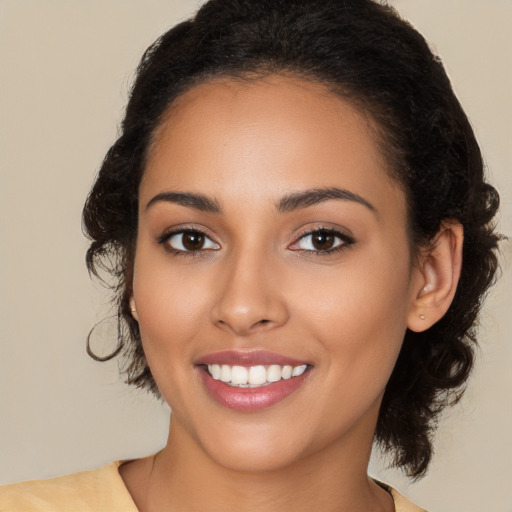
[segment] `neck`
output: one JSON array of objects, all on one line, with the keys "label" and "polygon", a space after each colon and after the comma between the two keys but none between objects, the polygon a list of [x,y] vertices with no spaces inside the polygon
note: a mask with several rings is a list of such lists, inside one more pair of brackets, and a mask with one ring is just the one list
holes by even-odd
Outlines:
[{"label": "neck", "polygon": [[363,511],[388,512],[394,510],[391,497],[367,477],[366,471],[371,449],[372,431],[365,450],[361,450],[361,442],[349,436],[289,465],[264,471],[238,471],[222,466],[208,456],[175,420],[171,425],[168,443],[163,450],[154,456],[139,460],[138,470],[133,466],[133,473],[138,483],[137,489],[129,485],[129,470],[122,475],[140,511],[145,512],[164,510],[227,512],[275,512],[290,508],[296,512],[309,512],[316,510],[324,512]]}]

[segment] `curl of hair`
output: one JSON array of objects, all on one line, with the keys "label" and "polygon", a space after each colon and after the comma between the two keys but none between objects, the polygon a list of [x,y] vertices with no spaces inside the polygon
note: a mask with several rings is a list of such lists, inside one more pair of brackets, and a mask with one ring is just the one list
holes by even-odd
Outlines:
[{"label": "curl of hair", "polygon": [[97,275],[100,269],[109,272],[115,280],[114,290],[119,312],[127,328],[124,351],[127,363],[124,369],[127,382],[160,395],[144,355],[138,325],[129,310],[137,228],[137,195],[152,137],[172,102],[189,88],[217,77],[256,79],[268,73],[281,73],[324,84],[372,118],[377,126],[376,139],[387,158],[392,175],[403,188],[408,199],[409,229],[413,250],[430,246],[442,222],[458,220],[464,227],[463,266],[457,293],[445,317],[423,333],[407,331],[402,349],[384,395],[376,431],[376,441],[394,456],[394,463],[414,478],[424,475],[432,455],[432,436],[441,409],[459,399],[473,365],[477,315],[497,269],[496,249],[499,237],[494,231],[493,219],[498,207],[498,193],[485,181],[482,157],[469,122],[453,92],[440,60],[432,54],[424,38],[389,6],[370,0],[209,0],[192,19],[176,26],[151,45],[140,62],[119,137],[107,154],[83,210],[84,231],[92,241],[86,257],[89,271]]}]

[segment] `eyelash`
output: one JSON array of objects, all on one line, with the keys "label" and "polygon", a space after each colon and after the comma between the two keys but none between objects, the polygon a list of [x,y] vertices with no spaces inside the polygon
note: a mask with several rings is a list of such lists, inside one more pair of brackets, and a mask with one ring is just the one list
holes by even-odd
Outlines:
[{"label": "eyelash", "polygon": [[338,253],[346,249],[356,242],[355,240],[347,234],[332,228],[319,227],[306,232],[300,235],[300,237],[292,245],[297,245],[302,240],[310,236],[321,233],[333,236],[342,242],[332,248],[324,250],[316,249],[318,250],[306,249],[292,249],[292,250],[306,254],[324,256]]},{"label": "eyelash", "polygon": [[[295,242],[288,247],[296,245],[302,240],[310,236],[321,233],[333,236],[342,242],[332,248],[324,250],[302,249],[298,248],[290,250],[310,255],[319,255],[324,256],[340,252],[346,249],[356,242],[354,239],[346,234],[337,230],[330,228],[324,228],[320,227],[311,230],[300,235],[296,242]],[[157,239],[158,244],[165,246],[165,249],[174,255],[189,257],[197,257],[202,255],[206,252],[219,249],[208,248],[195,250],[189,250],[177,249],[173,247],[168,243],[171,238],[177,235],[194,234],[203,236],[215,245],[220,246],[215,242],[213,242],[211,238],[202,231],[195,228],[181,228],[164,234]]]},{"label": "eyelash", "polygon": [[202,236],[206,239],[218,246],[217,242],[212,242],[211,238],[202,231],[195,228],[182,228],[165,233],[157,239],[158,244],[163,245],[165,249],[172,254],[177,256],[194,257],[198,257],[204,255],[204,253],[215,249],[210,248],[194,250],[187,250],[177,249],[171,246],[168,242],[176,235],[195,234]]}]

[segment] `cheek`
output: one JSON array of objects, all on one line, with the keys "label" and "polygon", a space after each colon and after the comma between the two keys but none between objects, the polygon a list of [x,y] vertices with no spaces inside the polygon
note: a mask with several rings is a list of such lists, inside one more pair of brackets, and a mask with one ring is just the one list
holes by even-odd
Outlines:
[{"label": "cheek", "polygon": [[166,380],[171,379],[190,367],[187,363],[193,359],[191,351],[194,346],[194,340],[201,336],[201,326],[204,322],[206,306],[210,300],[207,294],[208,287],[204,286],[201,279],[180,267],[181,271],[176,271],[165,251],[157,250],[150,244],[139,243],[135,260],[133,287],[133,292],[138,314],[140,331],[145,355],[154,377],[161,390],[165,394]]},{"label": "cheek", "polygon": [[362,262],[360,267],[351,266],[350,270],[337,272],[323,282],[323,292],[320,292],[320,280],[310,283],[310,290],[317,290],[301,303],[301,310],[296,312],[296,317],[300,318],[299,332],[310,333],[317,346],[318,364],[316,373],[325,392],[321,398],[311,397],[311,417],[328,417],[332,420],[322,427],[330,437],[335,438],[341,429],[347,429],[361,418],[377,414],[380,401],[399,354],[406,328],[406,315],[408,300],[408,278],[407,265],[402,266],[403,272],[396,273],[390,265],[367,265]]},{"label": "cheek", "polygon": [[303,331],[315,333],[325,351],[330,354],[329,364],[336,366],[336,375],[351,375],[354,381],[360,382],[370,375],[374,375],[376,380],[385,384],[392,370],[400,349],[406,329],[407,315],[410,300],[409,283],[409,260],[407,251],[392,251],[368,251],[366,255],[353,254],[350,264],[342,266],[330,274],[303,284],[303,288],[310,290],[309,294],[296,303],[297,308],[296,317],[301,319]]},{"label": "cheek", "polygon": [[374,324],[402,323],[410,300],[409,284],[410,278],[410,265],[407,251],[395,250],[375,244],[374,248],[359,250],[347,255],[346,261],[337,267],[313,274],[303,273],[302,294],[292,294],[296,297],[302,297],[303,305],[315,312],[319,325],[326,322],[336,325],[342,330],[351,325],[358,325],[362,330]]},{"label": "cheek", "polygon": [[202,338],[201,319],[204,315],[204,309],[198,303],[198,297],[207,302],[205,295],[197,292],[193,284],[179,276],[170,277],[153,266],[138,271],[134,280],[134,295],[137,305],[142,344],[146,360],[160,392],[171,409],[175,412],[183,410],[187,402],[193,401],[194,393],[198,393],[197,382],[190,378],[190,372],[193,367],[194,354],[192,349],[197,345],[196,340]]},{"label": "cheek", "polygon": [[154,281],[149,279],[138,285],[136,280],[134,286],[134,295],[138,304],[139,324],[145,350],[149,350],[161,352],[180,350],[184,347],[190,346],[190,342],[199,334],[200,326],[200,319],[204,317],[205,311],[201,303],[205,304],[208,300],[205,293],[194,289],[194,284],[189,282],[185,284],[182,279],[166,279],[161,275]]},{"label": "cheek", "polygon": [[139,236],[134,266],[133,291],[139,317],[141,328],[164,332],[168,329],[174,331],[194,326],[194,319],[201,314],[200,302],[205,302],[209,299],[205,292],[209,289],[201,284],[201,273],[195,263],[187,264],[181,261],[178,265],[164,249],[153,242],[149,233],[143,232]]}]

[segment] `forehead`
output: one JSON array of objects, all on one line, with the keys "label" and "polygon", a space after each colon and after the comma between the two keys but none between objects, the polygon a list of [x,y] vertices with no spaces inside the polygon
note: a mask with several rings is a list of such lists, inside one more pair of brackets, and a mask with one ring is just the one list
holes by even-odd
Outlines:
[{"label": "forehead", "polygon": [[213,195],[234,199],[258,195],[261,199],[288,192],[292,189],[313,188],[339,186],[361,195],[380,196],[382,200],[400,197],[399,187],[390,176],[387,162],[375,140],[375,128],[370,118],[320,84],[300,79],[280,76],[271,76],[253,81],[227,79],[219,79],[196,86],[180,96],[168,111],[165,120],[156,132],[141,186],[141,200],[150,199],[150,194],[162,193],[161,189],[209,191]]}]

